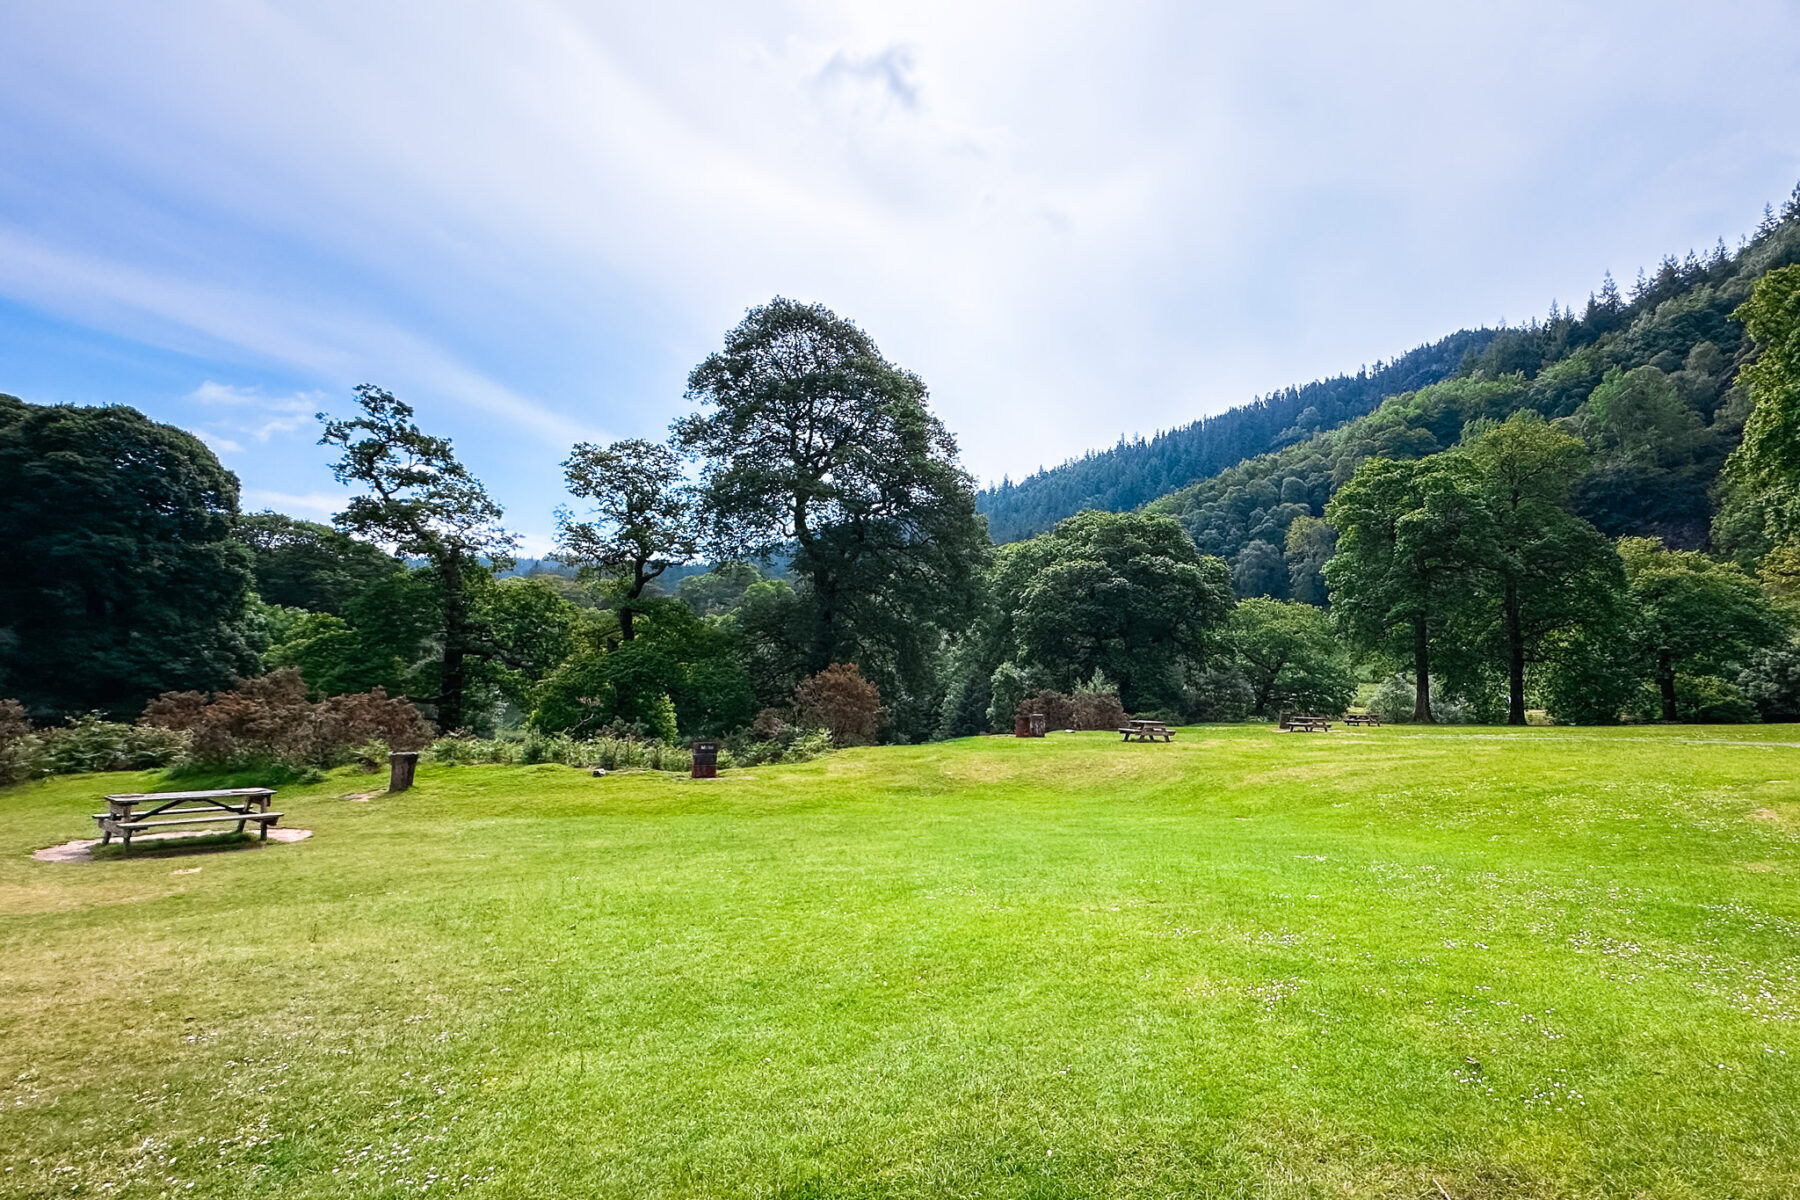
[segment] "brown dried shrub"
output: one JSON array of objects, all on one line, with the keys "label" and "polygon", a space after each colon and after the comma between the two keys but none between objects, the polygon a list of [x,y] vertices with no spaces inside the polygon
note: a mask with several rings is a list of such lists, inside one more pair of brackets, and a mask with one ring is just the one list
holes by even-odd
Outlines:
[{"label": "brown dried shrub", "polygon": [[873,744],[881,719],[880,697],[877,688],[865,678],[855,664],[834,664],[800,684],[795,697],[795,710],[802,723],[812,727],[826,729],[836,746]]},{"label": "brown dried shrub", "polygon": [[415,750],[430,742],[432,728],[405,698],[389,698],[381,688],[365,693],[308,700],[303,679],[297,670],[288,669],[239,683],[233,690],[208,696],[199,692],[167,693],[149,702],[141,722],[146,725],[190,732],[192,741],[188,756],[191,765],[206,768],[225,768],[269,763],[298,768],[324,768],[351,762],[353,748],[378,740],[397,750]]},{"label": "brown dried shrub", "polygon": [[1072,717],[1071,728],[1079,730],[1102,730],[1115,731],[1123,726],[1127,717],[1116,691],[1081,691],[1071,697]]},{"label": "brown dried shrub", "polygon": [[1026,716],[1036,713],[1044,714],[1047,729],[1069,729],[1077,727],[1072,724],[1073,711],[1071,697],[1058,691],[1046,689],[1022,699],[1014,715]]}]

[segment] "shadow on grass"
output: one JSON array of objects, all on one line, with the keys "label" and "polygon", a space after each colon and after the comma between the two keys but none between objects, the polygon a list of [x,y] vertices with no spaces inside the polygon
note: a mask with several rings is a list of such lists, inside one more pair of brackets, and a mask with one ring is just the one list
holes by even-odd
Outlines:
[{"label": "shadow on grass", "polygon": [[134,839],[129,851],[118,841],[103,845],[95,844],[88,852],[93,861],[161,859],[257,848],[278,843],[260,841],[253,833],[229,831],[216,834],[194,834]]}]

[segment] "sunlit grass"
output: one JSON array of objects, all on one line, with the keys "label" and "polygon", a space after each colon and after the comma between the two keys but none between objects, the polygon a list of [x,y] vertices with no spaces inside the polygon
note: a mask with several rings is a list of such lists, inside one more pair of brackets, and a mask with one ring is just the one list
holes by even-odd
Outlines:
[{"label": "sunlit grass", "polygon": [[1282,736],[1265,728],[1184,729],[1173,745],[1121,745],[1106,734],[873,749],[698,782],[649,772],[595,778],[560,766],[427,768],[413,793],[350,802],[379,784],[358,773],[280,792],[278,807],[313,839],[225,853],[49,865],[29,851],[85,835],[99,794],[148,786],[144,775],[67,779],[0,792],[0,1195],[247,1196],[1090,1196],[1617,1196],[1774,1197],[1800,1194],[1800,728],[1405,730]]}]

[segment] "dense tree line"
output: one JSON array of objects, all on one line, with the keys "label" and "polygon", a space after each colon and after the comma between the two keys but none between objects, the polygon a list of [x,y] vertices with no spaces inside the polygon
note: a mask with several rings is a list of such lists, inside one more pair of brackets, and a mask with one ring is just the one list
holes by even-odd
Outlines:
[{"label": "dense tree line", "polygon": [[518,573],[500,505],[408,404],[372,385],[356,389],[352,414],[321,419],[347,501],[330,526],[237,510],[236,481],[197,439],[124,408],[39,407],[0,397],[0,506],[11,568],[0,577],[0,693],[24,702],[7,719],[45,723],[91,711],[132,719],[170,692],[235,713],[245,697],[279,692],[296,712],[376,712],[401,695],[439,730],[673,741],[704,734],[785,738],[822,726],[840,743],[1004,732],[1023,708],[1089,727],[1130,711],[1196,721],[1345,708],[1364,682],[1391,716],[1524,722],[1535,707],[1564,722],[1800,718],[1800,490],[1800,194],[1737,252],[1667,264],[1623,296],[1604,286],[1584,310],[1487,339],[1459,374],[1384,400],[1374,412],[1237,465],[1135,513],[1084,510],[997,549],[984,532],[972,484],[919,378],[883,358],[869,334],[823,307],[778,299],[750,311],[687,381],[693,410],[664,441],[572,446],[555,568]]}]

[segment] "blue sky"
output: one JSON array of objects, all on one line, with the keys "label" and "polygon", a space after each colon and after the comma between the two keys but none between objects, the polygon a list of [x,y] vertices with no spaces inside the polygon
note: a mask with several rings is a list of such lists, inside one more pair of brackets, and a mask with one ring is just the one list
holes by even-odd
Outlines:
[{"label": "blue sky", "polygon": [[1625,282],[1663,254],[1735,239],[1800,179],[1800,7],[1790,3],[1257,4],[878,4],[258,3],[65,3],[0,6],[0,389],[36,402],[125,403],[202,433],[243,480],[246,504],[321,518],[340,501],[311,414],[346,409],[352,385],[375,381],[409,400],[489,484],[532,549],[543,549],[562,495],[557,467],[573,440],[658,435],[684,410],[683,379],[747,307],[778,293],[825,303],[865,325],[892,359],[922,374],[974,473],[986,481],[1219,410],[1267,390],[1385,358],[1465,325],[1525,318],[1585,297],[1609,268]]}]

